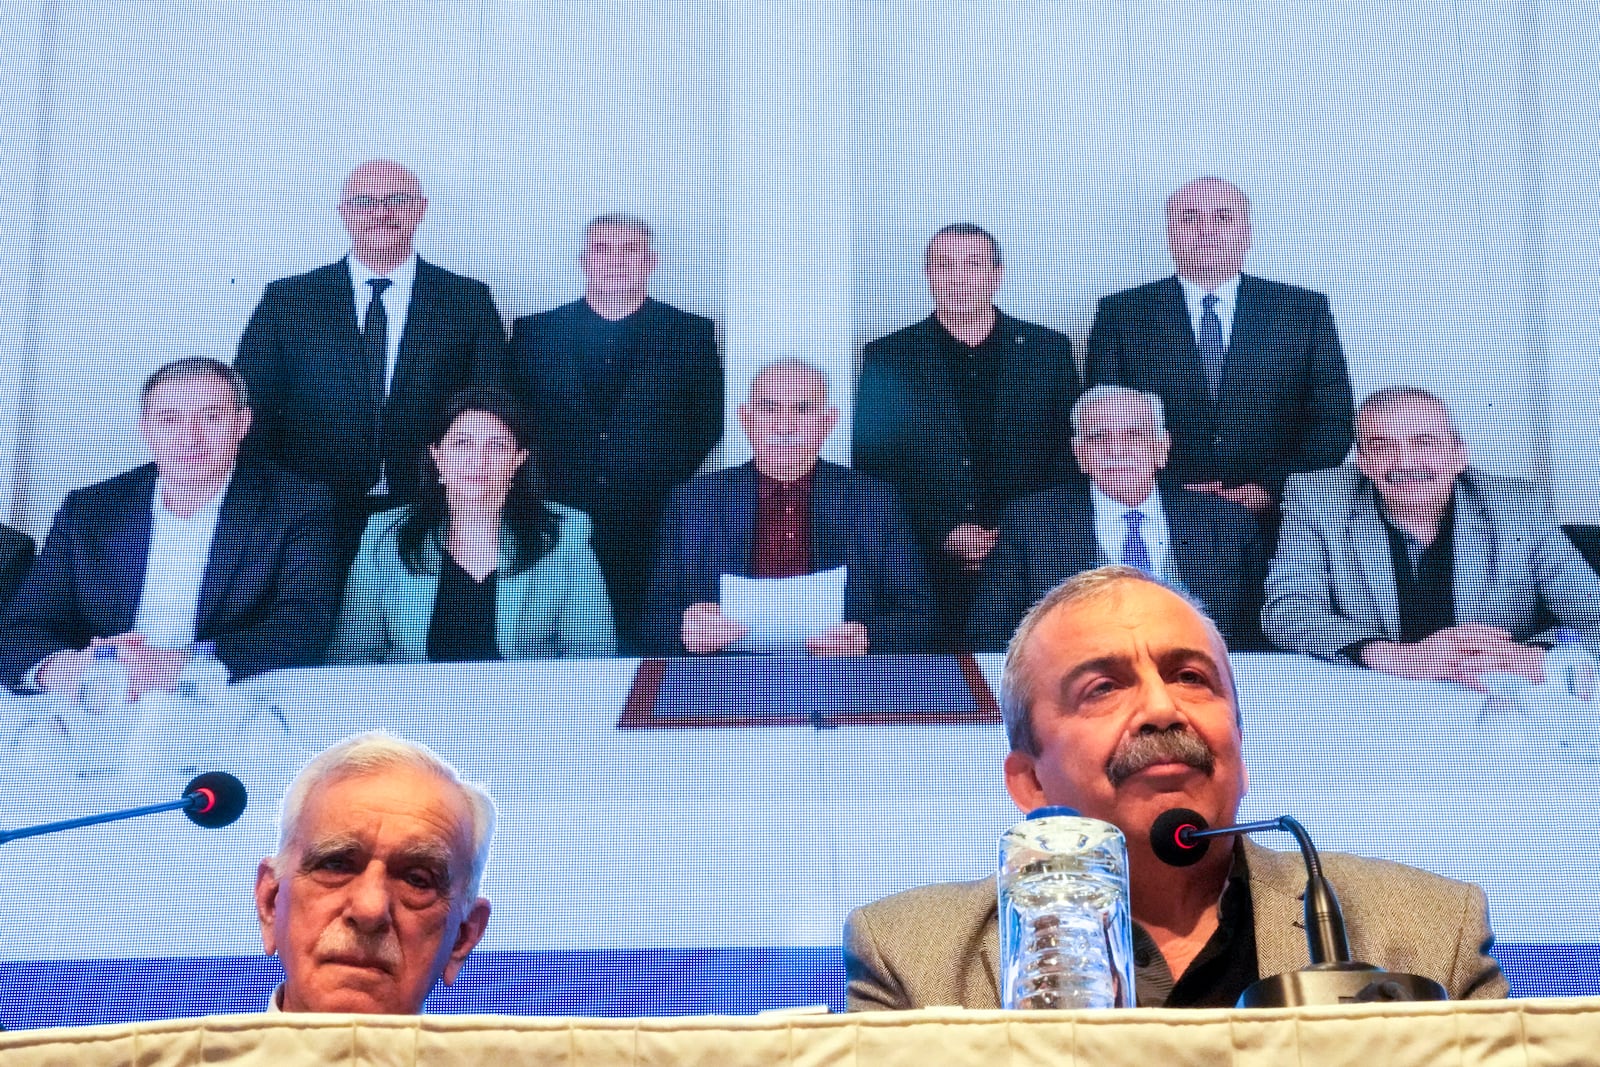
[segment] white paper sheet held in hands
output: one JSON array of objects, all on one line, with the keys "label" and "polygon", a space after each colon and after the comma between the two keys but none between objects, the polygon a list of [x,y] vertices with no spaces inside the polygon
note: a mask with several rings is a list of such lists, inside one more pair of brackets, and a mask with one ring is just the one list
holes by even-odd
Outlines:
[{"label": "white paper sheet held in hands", "polygon": [[730,648],[744,652],[787,652],[804,651],[806,640],[842,623],[847,566],[784,579],[747,578],[724,573],[720,581],[720,606],[724,615],[749,627],[750,633]]}]

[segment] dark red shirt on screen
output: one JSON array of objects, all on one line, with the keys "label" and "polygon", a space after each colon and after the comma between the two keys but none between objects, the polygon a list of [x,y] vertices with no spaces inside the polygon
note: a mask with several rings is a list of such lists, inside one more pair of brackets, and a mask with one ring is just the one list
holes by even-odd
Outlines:
[{"label": "dark red shirt on screen", "polygon": [[810,537],[810,502],[813,470],[792,482],[781,482],[758,472],[758,503],[751,548],[751,576],[761,578],[785,578],[809,573],[811,568]]}]

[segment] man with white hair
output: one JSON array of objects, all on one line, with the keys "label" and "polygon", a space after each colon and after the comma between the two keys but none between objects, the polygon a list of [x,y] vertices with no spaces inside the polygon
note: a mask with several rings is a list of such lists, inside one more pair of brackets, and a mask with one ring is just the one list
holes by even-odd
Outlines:
[{"label": "man with white hair", "polygon": [[650,297],[650,281],[660,261],[650,224],[636,215],[608,211],[585,224],[579,264],[586,285],[582,297],[552,309],[518,318],[513,325],[508,364],[510,387],[534,412],[541,467],[553,499],[588,514],[593,524],[592,545],[607,584],[621,644],[633,647],[660,510],[670,490],[693,475],[722,435],[723,379],[713,320]]},{"label": "man with white hair", "polygon": [[985,561],[968,631],[973,648],[1001,651],[1028,609],[1061,581],[1080,572],[1114,561],[1136,567],[1200,600],[1234,648],[1256,643],[1263,558],[1257,523],[1243,506],[1192,490],[1159,476],[1171,446],[1160,397],[1118,386],[1098,385],[1085,392],[1070,409],[1073,454],[1088,480],[1031,495],[1010,505],[1002,515],[997,545]]},{"label": "man with white hair", "polygon": [[738,416],[752,448],[752,461],[693,479],[672,493],[662,517],[658,552],[642,622],[646,647],[664,654],[721,652],[747,635],[747,628],[720,609],[722,575],[778,579],[846,567],[842,621],[807,641],[809,652],[825,655],[923,651],[933,642],[936,610],[917,546],[893,488],[869,476],[819,459],[819,451],[840,416],[829,400],[829,380],[820,368],[798,359],[781,359],[764,366],[755,376]]},{"label": "man with white hair", "polygon": [[1556,639],[1555,626],[1573,627],[1592,650],[1600,650],[1600,581],[1553,519],[1547,494],[1532,483],[1475,469],[1448,407],[1433,394],[1411,385],[1379,389],[1363,401],[1356,417],[1357,453],[1351,465],[1294,476],[1286,484],[1283,534],[1268,576],[1262,622],[1268,638],[1281,647],[1412,678],[1447,681],[1482,690],[1484,674],[1504,672],[1542,683],[1544,652]]},{"label": "man with white hair", "polygon": [[423,746],[377,731],[349,737],[310,759],[288,787],[281,812],[279,851],[258,866],[255,899],[265,950],[281,957],[286,975],[268,1010],[417,1015],[438,980],[450,985],[485,931],[491,904],[477,894],[493,835],[496,808],[483,787],[463,781],[454,768]]}]

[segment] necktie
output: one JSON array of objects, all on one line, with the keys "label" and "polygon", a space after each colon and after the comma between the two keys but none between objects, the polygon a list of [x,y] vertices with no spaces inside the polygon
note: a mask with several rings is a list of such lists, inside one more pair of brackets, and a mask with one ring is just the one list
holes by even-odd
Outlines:
[{"label": "necktie", "polygon": [[1202,300],[1203,311],[1200,322],[1200,329],[1197,341],[1207,380],[1209,392],[1212,399],[1216,398],[1219,390],[1225,356],[1220,320],[1215,310],[1218,298],[1214,293],[1207,293]]},{"label": "necktie", "polygon": [[386,392],[386,384],[388,353],[388,321],[385,307],[381,298],[383,293],[393,282],[388,278],[376,277],[368,280],[367,284],[372,287],[372,294],[367,307],[362,333],[362,342],[372,380],[374,400],[380,412]]},{"label": "necktie", "polygon": [[1141,570],[1148,574],[1154,574],[1153,563],[1146,544],[1140,532],[1140,527],[1145,516],[1139,510],[1130,510],[1124,513],[1123,518],[1128,527],[1128,532],[1122,546],[1121,563]]}]

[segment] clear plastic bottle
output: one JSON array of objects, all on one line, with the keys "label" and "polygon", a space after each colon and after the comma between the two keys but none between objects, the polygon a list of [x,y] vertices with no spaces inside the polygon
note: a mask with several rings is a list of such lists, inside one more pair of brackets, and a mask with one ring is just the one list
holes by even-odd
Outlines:
[{"label": "clear plastic bottle", "polygon": [[216,642],[203,640],[193,643],[190,658],[179,673],[176,684],[177,696],[197,704],[212,705],[223,703],[226,699],[230,676],[229,670],[216,656]]},{"label": "clear plastic bottle", "polygon": [[1126,843],[1121,831],[1111,824],[1082,817],[1068,807],[1040,808],[1000,836],[997,881],[999,900],[1001,1004],[1008,1009],[1064,1009],[1136,1006]]},{"label": "clear plastic bottle", "polygon": [[91,662],[81,676],[78,692],[78,705],[68,724],[74,762],[78,774],[86,776],[113,775],[120,766],[124,749],[135,723],[135,713],[129,699],[129,673],[113,646],[95,648]]},{"label": "clear plastic bottle", "polygon": [[1598,668],[1596,658],[1584,647],[1576,630],[1563,628],[1556,631],[1557,644],[1544,655],[1543,666],[1547,687],[1553,699],[1553,707],[1547,725],[1556,744],[1569,753],[1593,754],[1600,739],[1600,710],[1596,704]]}]

